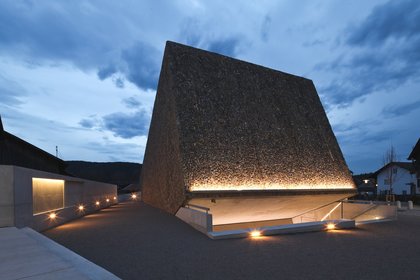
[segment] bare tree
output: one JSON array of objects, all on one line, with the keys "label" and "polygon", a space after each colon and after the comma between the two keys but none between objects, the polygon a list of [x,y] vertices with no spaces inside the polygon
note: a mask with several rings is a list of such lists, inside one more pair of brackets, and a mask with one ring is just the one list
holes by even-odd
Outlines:
[{"label": "bare tree", "polygon": [[[390,163],[398,161],[397,160],[397,155],[396,150],[392,144],[383,156],[383,164],[384,166]],[[388,169],[387,179],[389,187],[388,191],[388,195],[392,195],[392,191],[393,183],[395,179],[394,176],[394,172],[392,167],[390,166]],[[388,201],[388,196],[387,199]]]},{"label": "bare tree", "polygon": [[397,160],[397,155],[396,150],[392,144],[388,150],[387,150],[383,156],[383,164],[384,166],[388,164],[389,163],[398,161]]}]

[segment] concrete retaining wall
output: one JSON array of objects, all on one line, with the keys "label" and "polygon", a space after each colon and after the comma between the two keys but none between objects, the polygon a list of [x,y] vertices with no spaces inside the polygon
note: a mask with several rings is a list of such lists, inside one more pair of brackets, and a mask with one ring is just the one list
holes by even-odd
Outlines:
[{"label": "concrete retaining wall", "polygon": [[185,222],[189,224],[198,230],[206,234],[211,231],[212,231],[212,215],[201,211],[189,208],[183,207],[182,207],[177,211],[176,216]]},{"label": "concrete retaining wall", "polygon": [[[83,179],[14,166],[10,166],[0,165],[0,227],[15,226],[19,228],[27,226],[39,231],[64,223],[70,220],[109,206],[118,202],[117,193],[117,186]],[[33,212],[32,178],[56,179],[65,181],[64,192],[64,208],[53,211],[58,216],[54,219],[49,219],[50,212],[34,215]],[[83,211],[78,210],[79,204],[84,206]],[[99,201],[100,205],[95,205],[96,201]]]}]

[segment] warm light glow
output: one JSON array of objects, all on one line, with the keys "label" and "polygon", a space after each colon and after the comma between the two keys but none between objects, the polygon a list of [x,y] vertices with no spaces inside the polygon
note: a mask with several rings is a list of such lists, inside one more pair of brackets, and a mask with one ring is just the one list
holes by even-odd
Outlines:
[{"label": "warm light glow", "polygon": [[96,200],[95,205],[99,206],[101,204],[99,203],[101,202],[97,201]]},{"label": "warm light glow", "polygon": [[261,236],[261,232],[257,230],[252,231],[250,232],[250,236],[254,238],[256,237],[260,237]]},{"label": "warm light glow", "polygon": [[137,195],[136,194],[132,194],[131,197],[132,199],[136,199],[137,197]]},{"label": "warm light glow", "polygon": [[381,219],[377,216],[374,218],[377,220]]},{"label": "warm light glow", "polygon": [[118,199],[114,196],[113,199],[114,200]]},{"label": "warm light glow", "polygon": [[353,185],[349,183],[338,184],[332,183],[324,183],[302,184],[297,183],[295,184],[280,184],[276,183],[268,182],[264,184],[260,183],[251,183],[233,184],[217,184],[219,183],[209,184],[193,183],[190,188],[190,191],[229,191],[258,190],[302,190],[325,189],[354,189]]},{"label": "warm light glow", "polygon": [[64,189],[65,181],[63,180],[52,179],[40,178],[32,178],[32,187],[33,209],[33,214],[49,213],[49,212],[64,208]]},{"label": "warm light glow", "polygon": [[56,219],[57,215],[54,213],[50,213],[49,215],[49,219],[53,220]]},{"label": "warm light glow", "polygon": [[363,181],[366,185],[369,181],[368,179],[364,179]]},{"label": "warm light glow", "polygon": [[328,223],[326,227],[327,227],[328,230],[334,230],[336,228],[334,223]]},{"label": "warm light glow", "polygon": [[323,221],[334,211],[341,205],[341,202],[339,203],[331,210],[320,220]]},{"label": "warm light glow", "polygon": [[84,210],[84,206],[83,205],[79,205],[78,208],[78,210],[83,211]]},{"label": "warm light glow", "polygon": [[109,200],[107,197],[106,202],[110,202],[110,198]]}]

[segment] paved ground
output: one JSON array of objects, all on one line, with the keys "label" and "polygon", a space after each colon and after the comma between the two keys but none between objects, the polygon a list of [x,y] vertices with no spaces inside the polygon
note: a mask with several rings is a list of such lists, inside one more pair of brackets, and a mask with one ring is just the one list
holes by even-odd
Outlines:
[{"label": "paved ground", "polygon": [[54,242],[39,233],[28,228],[18,229],[14,227],[0,228],[0,279],[5,280],[20,279],[35,280],[58,279],[62,280],[85,279],[95,279],[102,280],[106,279],[113,280],[118,278],[114,275],[81,257],[73,252]]},{"label": "paved ground", "polygon": [[420,279],[420,216],[406,213],[400,216],[398,221],[364,225],[356,230],[336,231],[265,237],[257,239],[212,240],[170,215],[138,202],[128,202],[110,208],[48,231],[44,234],[86,258],[124,279],[352,279]]}]

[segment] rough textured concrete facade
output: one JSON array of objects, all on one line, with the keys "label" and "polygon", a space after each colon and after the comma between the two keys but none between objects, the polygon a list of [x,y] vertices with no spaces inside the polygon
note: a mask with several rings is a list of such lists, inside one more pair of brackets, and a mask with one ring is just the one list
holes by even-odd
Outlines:
[{"label": "rough textured concrete facade", "polygon": [[217,193],[243,191],[259,192],[309,190],[351,190],[354,186],[348,169],[313,84],[311,80],[168,41],[166,46],[143,166],[141,182],[144,201],[173,213],[186,201],[188,195],[209,192]]}]

